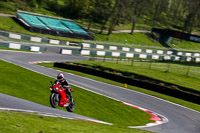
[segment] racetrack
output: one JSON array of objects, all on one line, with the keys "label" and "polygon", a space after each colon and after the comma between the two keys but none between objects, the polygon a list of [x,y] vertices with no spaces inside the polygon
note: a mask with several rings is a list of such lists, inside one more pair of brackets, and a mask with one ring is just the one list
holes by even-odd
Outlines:
[{"label": "racetrack", "polygon": [[[147,128],[143,128],[143,129],[156,132],[165,133],[200,133],[200,113],[192,110],[154,97],[144,94],[123,88],[119,87],[92,80],[82,77],[66,73],[65,72],[65,77],[70,80],[68,81],[72,84],[106,96],[118,99],[118,100],[126,102],[155,112],[164,116],[168,118],[169,122],[161,125]],[[44,74],[51,77],[56,77],[58,71],[29,63],[29,62],[44,61],[54,61],[61,62],[65,61],[82,60],[88,59],[88,57],[78,56],[73,56],[61,55],[53,52],[41,54],[34,53],[16,52],[6,51],[0,50],[0,59],[2,59],[15,64],[34,71]],[[82,116],[78,116],[74,114],[63,111],[58,111],[55,109],[47,107],[46,108],[38,104],[33,103],[34,107],[35,111],[54,113],[60,113],[63,115],[68,115],[72,117],[84,117]],[[0,98],[0,107],[4,107],[6,108],[11,107],[20,108],[25,108],[28,110],[32,110],[31,106],[25,106],[25,107],[21,104],[15,105],[9,100],[2,100],[1,98],[7,97],[1,93]],[[16,100],[24,101],[20,99]],[[29,104],[31,103],[26,103]]]}]

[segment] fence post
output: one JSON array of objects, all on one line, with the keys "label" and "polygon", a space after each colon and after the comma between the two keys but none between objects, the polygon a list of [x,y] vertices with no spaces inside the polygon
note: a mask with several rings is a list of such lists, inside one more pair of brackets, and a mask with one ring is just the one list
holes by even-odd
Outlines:
[{"label": "fence post", "polygon": [[105,60],[106,56],[104,56],[103,62],[105,62]]},{"label": "fence post", "polygon": [[188,78],[189,75],[190,67],[189,65],[187,71],[186,75]]},{"label": "fence post", "polygon": [[132,58],[131,66],[133,66],[133,60]]},{"label": "fence post", "polygon": [[165,72],[168,73],[170,68],[170,63],[169,63]]},{"label": "fence post", "polygon": [[149,68],[150,69],[151,69],[152,61],[150,61]]},{"label": "fence post", "polygon": [[125,84],[125,88],[129,87],[128,86],[126,82]]}]

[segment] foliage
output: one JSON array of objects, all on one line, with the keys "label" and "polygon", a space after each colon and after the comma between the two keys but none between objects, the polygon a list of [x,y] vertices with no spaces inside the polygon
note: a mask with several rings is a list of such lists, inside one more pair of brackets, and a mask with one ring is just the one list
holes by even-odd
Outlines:
[{"label": "foliage", "polygon": [[18,9],[30,11],[36,11],[41,8],[51,12],[55,12],[56,15],[76,19],[83,19],[88,20],[89,23],[88,26],[90,29],[91,23],[95,22],[101,24],[101,30],[106,28],[105,27],[109,30],[108,34],[112,33],[116,26],[122,24],[132,24],[132,27],[129,29],[132,29],[132,34],[134,28],[137,23],[144,24],[141,20],[145,20],[143,16],[148,16],[149,20],[152,21],[151,27],[156,27],[156,26],[160,27],[164,26],[170,28],[176,28],[190,33],[194,30],[199,30],[200,24],[200,7],[199,9],[200,4],[199,0],[138,0],[124,0],[126,1],[118,0],[1,0],[0,7],[0,12],[13,12]]}]

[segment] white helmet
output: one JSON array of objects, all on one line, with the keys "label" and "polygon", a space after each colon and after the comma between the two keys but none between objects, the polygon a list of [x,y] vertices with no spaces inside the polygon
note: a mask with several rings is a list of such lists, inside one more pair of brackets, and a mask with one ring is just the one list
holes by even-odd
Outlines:
[{"label": "white helmet", "polygon": [[64,79],[64,75],[61,73],[59,73],[57,77],[57,80],[63,80]]}]

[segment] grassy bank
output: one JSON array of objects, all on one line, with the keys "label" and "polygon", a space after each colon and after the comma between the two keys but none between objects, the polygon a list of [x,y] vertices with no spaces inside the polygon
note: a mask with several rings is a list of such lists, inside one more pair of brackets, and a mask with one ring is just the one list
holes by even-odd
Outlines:
[{"label": "grassy bank", "polygon": [[[95,94],[74,86],[72,86],[75,92],[73,94],[74,98],[76,102],[76,106],[75,113],[93,118],[111,123],[119,126],[142,125],[153,122],[149,120],[151,116],[137,109],[124,105],[121,103],[111,99]],[[31,71],[9,63],[0,60],[0,79],[2,82],[0,85],[0,93],[2,93],[18,97],[44,105],[50,106],[49,100],[50,92],[49,88],[50,84],[49,81],[53,81],[54,79],[48,77]],[[66,108],[59,108],[64,110]]]},{"label": "grassy bank", "polygon": [[118,33],[114,34],[110,34],[109,37],[105,34],[95,34],[95,40],[98,41],[105,41],[110,42],[121,43],[125,45],[128,44],[142,45],[153,46],[159,47],[163,47],[160,43],[156,42],[155,42],[149,39],[147,35],[144,33],[134,33],[134,35],[133,35],[126,33]]},{"label": "grassy bank", "polygon": [[[128,84],[128,89],[130,89],[145,93],[151,95],[167,100],[173,102],[190,108],[195,110],[200,111],[200,105],[196,104],[186,101],[176,98],[162,94],[152,91],[137,87],[129,85]],[[43,64],[38,64],[40,65],[56,69],[67,72],[82,76],[93,79],[110,84],[122,87],[124,87],[124,83],[121,83],[110,80],[95,76],[71,70],[63,69],[54,67],[53,64],[54,63],[41,63]],[[133,70],[138,71],[139,69],[139,68],[145,73],[145,72],[149,71],[153,71],[154,70],[143,69],[139,67],[140,68],[131,67]],[[160,72],[160,74],[156,74],[157,72],[155,69],[153,74],[152,72],[152,75],[158,76],[162,74],[166,74],[164,72]],[[164,75],[162,76],[164,77],[173,78],[173,77],[170,73],[168,76]],[[115,64],[113,63],[108,65],[111,67],[115,66]],[[95,61],[95,65],[99,64],[97,63],[99,62]],[[187,81],[187,77],[186,76],[182,76],[186,78],[186,82]],[[197,87],[198,86],[198,82],[196,82]],[[125,67],[123,70],[127,70]],[[88,61],[84,61],[85,63]],[[93,61],[89,62],[92,63],[92,62]],[[184,81],[181,82],[184,83]],[[182,77],[181,75],[180,77]],[[191,81],[193,81],[192,79]],[[177,77],[178,79],[178,76]]]},{"label": "grassy bank", "polygon": [[3,133],[19,132],[26,133],[51,133],[55,132],[64,133],[68,132],[73,133],[81,132],[82,133],[103,133],[101,132],[108,133],[113,132],[118,133],[122,133],[126,132],[127,133],[131,132],[138,133],[149,133],[148,131],[144,131],[136,129],[131,129],[114,126],[111,126],[89,122],[77,120],[73,120],[58,118],[54,118],[29,114],[16,113],[12,112],[5,112],[0,111],[0,132]]},{"label": "grassy bank", "polygon": [[117,61],[119,62],[113,61],[105,61],[107,62],[99,61],[78,61],[75,63],[78,63],[94,67],[99,67],[106,70],[108,69],[112,69],[114,71],[133,73],[133,75],[130,75],[130,77],[134,76],[134,72],[136,74],[137,74],[162,81],[189,88],[200,91],[200,83],[199,85],[200,80],[199,75],[200,77],[200,65],[196,63],[181,63],[171,62],[167,63],[163,62],[133,62],[133,66],[131,61]]},{"label": "grassy bank", "polygon": [[50,35],[42,34],[31,32],[25,29],[11,18],[7,17],[0,17],[0,30],[3,30],[13,32],[24,34],[35,36],[39,36],[41,37],[55,39],[60,40],[73,41],[80,42],[83,40],[77,39],[75,39],[63,37],[54,36]]},{"label": "grassy bank", "polygon": [[[130,48],[134,43],[134,45],[138,45],[155,47],[164,47],[163,45],[156,41],[148,37],[150,36],[145,33],[134,33],[134,35],[132,35],[128,33],[123,33],[111,34],[108,38],[107,34],[99,34],[98,32],[94,31],[95,35],[94,41],[106,41],[102,43],[108,44],[111,43],[122,43],[119,45],[125,45],[123,46],[129,45]],[[58,40],[72,41],[79,42],[84,42],[84,40],[68,38],[42,34],[34,33],[26,30],[20,25],[11,18],[0,17],[0,29],[3,30],[13,32],[35,36],[45,37]],[[168,45],[170,46],[168,47],[180,49],[196,50],[200,50],[200,44],[186,41],[181,41],[178,39],[173,39],[172,43]]]}]

